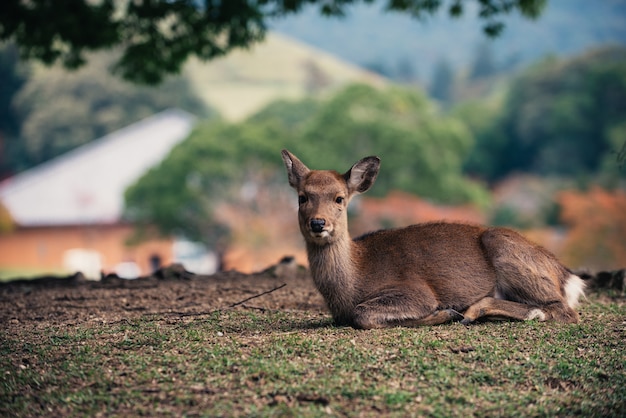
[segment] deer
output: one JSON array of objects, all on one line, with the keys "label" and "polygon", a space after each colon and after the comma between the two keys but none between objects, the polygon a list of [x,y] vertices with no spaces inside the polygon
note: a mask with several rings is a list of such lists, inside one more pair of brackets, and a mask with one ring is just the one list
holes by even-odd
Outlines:
[{"label": "deer", "polygon": [[436,221],[398,228],[378,230],[352,239],[348,230],[348,205],[354,196],[365,192],[373,186],[380,169],[380,159],[374,155],[361,159],[343,174],[333,170],[311,170],[288,150],[282,150],[282,158],[287,171],[288,183],[298,192],[298,224],[305,243],[311,276],[317,289],[322,295],[336,325],[364,329],[429,326],[458,321],[466,325],[479,321],[507,320],[512,321],[537,320],[573,324],[579,322],[579,316],[575,309],[584,293],[584,281],[563,265],[551,252],[527,239],[513,229],[458,222]]}]

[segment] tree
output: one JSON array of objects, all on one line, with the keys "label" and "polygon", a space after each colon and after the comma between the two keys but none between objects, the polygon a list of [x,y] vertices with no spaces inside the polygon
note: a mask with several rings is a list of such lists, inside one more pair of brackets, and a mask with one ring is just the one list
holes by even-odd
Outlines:
[{"label": "tree", "polygon": [[[22,0],[3,0],[0,4],[0,41],[14,41],[22,56],[51,64],[59,61],[67,68],[78,68],[86,62],[86,52],[120,47],[122,53],[114,68],[123,78],[137,82],[152,84],[159,83],[166,75],[179,72],[184,62],[192,54],[206,61],[223,55],[236,48],[246,48],[263,39],[269,20],[296,13],[309,4],[318,6],[321,14],[328,16],[343,16],[352,4],[360,2],[370,3],[374,0],[347,1],[343,0],[252,0],[202,0],[153,0],[149,1],[107,0],[35,0],[26,2]],[[475,0],[478,15],[485,21],[484,30],[487,35],[495,36],[503,30],[502,16],[511,13],[518,13],[527,18],[536,18],[545,6],[546,0]],[[406,0],[402,1],[388,0],[384,2],[385,10],[406,13],[418,19],[432,15],[445,5],[449,14],[456,17],[473,8],[460,0]]]},{"label": "tree", "polygon": [[22,87],[26,80],[25,70],[19,67],[16,48],[12,45],[6,45],[0,49],[0,92],[0,180],[6,175],[10,175],[15,160],[19,158],[15,149],[19,147],[19,135],[21,122],[12,106],[12,101],[16,94]]},{"label": "tree", "polygon": [[626,118],[626,47],[607,47],[591,51],[575,58],[564,60],[553,58],[547,59],[525,71],[511,84],[502,111],[490,128],[477,135],[478,145],[474,158],[478,161],[492,161],[483,174],[492,179],[499,178],[513,171],[532,172],[543,175],[581,176],[592,175],[608,168],[608,155],[614,172],[619,168],[614,155],[626,139],[623,123]]},{"label": "tree", "polygon": [[572,266],[607,270],[624,268],[624,263],[626,259],[626,213],[626,192],[622,190],[608,191],[594,186],[588,192],[566,191],[559,194],[559,201],[562,208],[561,215],[562,221],[570,227],[566,237],[563,252],[564,260]]},{"label": "tree", "polygon": [[140,227],[141,232],[149,231],[150,226],[156,226],[162,235],[181,235],[205,243],[221,254],[230,241],[229,215],[220,213],[227,205],[255,207],[254,190],[262,187],[277,199],[284,187],[278,188],[271,186],[277,183],[277,167],[280,147],[289,143],[290,133],[274,122],[228,124],[218,120],[199,125],[186,140],[175,147],[161,163],[151,169],[126,191],[125,198],[126,206],[125,217]]},{"label": "tree", "polygon": [[501,100],[494,98],[465,101],[455,106],[451,112],[451,116],[460,120],[469,128],[475,139],[475,145],[470,151],[465,161],[464,172],[473,177],[479,177],[492,180],[497,178],[503,172],[501,155],[505,153],[507,141],[498,125],[503,113]]},{"label": "tree", "polygon": [[443,203],[484,202],[485,194],[481,187],[463,178],[462,169],[465,157],[473,145],[473,136],[459,120],[442,115],[421,92],[403,88],[392,88],[380,90],[364,85],[353,85],[343,90],[322,106],[307,126],[302,138],[295,143],[293,151],[312,167],[336,169],[341,168],[356,158],[368,155],[381,156],[383,167],[377,179],[377,186],[368,193],[374,196],[383,196],[392,190],[399,190],[415,194]]},{"label": "tree", "polygon": [[[287,186],[280,153],[281,148],[289,148],[311,167],[346,170],[361,157],[374,154],[381,156],[383,165],[375,186],[368,194],[382,196],[393,190],[411,192],[436,201],[452,203],[466,202],[483,203],[487,193],[482,187],[463,178],[462,169],[464,158],[472,144],[472,137],[462,123],[441,115],[420,92],[396,88],[380,90],[364,85],[354,85],[342,90],[333,97],[317,104],[309,99],[294,103],[276,102],[243,123],[208,122],[198,127],[191,136],[177,146],[163,162],[149,171],[126,194],[127,217],[134,222],[158,226],[164,234],[182,234],[218,248],[227,245],[229,226],[220,210],[229,204],[238,211],[241,206],[253,207],[257,213],[268,213],[267,207],[261,207],[263,199],[251,198],[258,190],[271,191],[267,196],[277,201],[291,201],[293,205],[283,204],[286,219],[292,219],[295,197]],[[251,215],[244,218],[247,223],[252,219]]]},{"label": "tree", "polygon": [[484,203],[488,193],[479,185],[463,178],[462,169],[465,156],[472,145],[472,137],[462,123],[440,113],[421,92],[394,87],[381,90],[365,85],[352,85],[324,100],[306,99],[294,102],[281,101],[273,103],[244,122],[231,124],[220,121],[207,122],[197,127],[189,137],[173,149],[163,162],[153,168],[126,191],[126,218],[136,225],[157,226],[162,234],[181,235],[203,242],[220,253],[231,247],[255,249],[263,248],[282,231],[284,236],[298,236],[297,230],[287,233],[288,228],[298,228],[293,219],[297,198],[288,186],[280,154],[282,147],[291,150],[312,168],[346,170],[361,157],[374,154],[381,156],[383,167],[375,186],[368,194],[372,196],[384,196],[393,190],[416,193],[429,200],[452,203]]}]

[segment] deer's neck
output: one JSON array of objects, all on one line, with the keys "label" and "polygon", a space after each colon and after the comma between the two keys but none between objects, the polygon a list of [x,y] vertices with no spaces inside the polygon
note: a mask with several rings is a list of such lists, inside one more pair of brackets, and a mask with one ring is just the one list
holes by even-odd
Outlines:
[{"label": "deer's neck", "polygon": [[324,298],[336,322],[340,324],[348,324],[351,320],[353,310],[357,296],[357,277],[353,249],[353,241],[347,236],[342,239],[323,246],[307,242],[307,251],[311,272],[315,285]]}]

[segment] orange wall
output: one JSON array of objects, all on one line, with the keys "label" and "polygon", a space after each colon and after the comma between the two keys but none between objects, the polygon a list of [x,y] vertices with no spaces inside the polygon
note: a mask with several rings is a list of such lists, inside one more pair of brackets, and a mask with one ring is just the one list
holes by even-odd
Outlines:
[{"label": "orange wall", "polygon": [[65,251],[77,248],[97,251],[101,254],[103,271],[107,273],[113,271],[116,265],[122,262],[133,261],[140,267],[142,275],[150,273],[150,257],[157,254],[161,259],[161,264],[166,265],[172,263],[172,241],[167,239],[148,241],[136,246],[128,246],[126,242],[133,232],[133,227],[129,225],[95,225],[93,226],[73,226],[26,228],[19,228],[8,234],[0,234],[0,268],[59,271],[63,269],[63,260]]}]

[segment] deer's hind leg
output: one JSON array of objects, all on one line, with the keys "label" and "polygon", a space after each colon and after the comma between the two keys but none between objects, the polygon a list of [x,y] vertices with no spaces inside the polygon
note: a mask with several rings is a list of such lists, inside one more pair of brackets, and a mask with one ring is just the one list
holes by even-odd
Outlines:
[{"label": "deer's hind leg", "polygon": [[492,319],[519,320],[531,320],[535,319],[541,321],[545,321],[548,317],[545,311],[538,307],[512,301],[498,299],[491,297],[487,297],[480,300],[476,303],[470,306],[463,314],[464,318],[460,323],[468,324],[473,322],[480,318]]},{"label": "deer's hind leg", "polygon": [[426,325],[436,325],[460,320],[464,317],[459,313],[451,309],[438,309],[437,301],[431,290],[425,286],[418,286],[421,288],[410,291],[406,288],[398,289],[385,289],[371,295],[364,301],[356,306],[354,312],[354,326],[363,329],[382,328],[400,326],[412,327]]},{"label": "deer's hind leg", "polygon": [[481,238],[485,253],[496,273],[495,297],[484,298],[473,305],[464,313],[464,324],[482,317],[489,317],[522,320],[536,319],[541,320],[554,320],[567,323],[578,323],[578,314],[567,303],[562,287],[570,274],[551,253],[540,247],[533,244],[517,233],[509,229],[494,228],[485,232]]},{"label": "deer's hind leg", "polygon": [[463,314],[464,319],[460,322],[467,325],[481,318],[495,320],[501,319],[508,320],[535,320],[542,321],[553,320],[565,323],[578,323],[579,319],[578,314],[568,306],[559,301],[539,306],[535,306],[508,300],[503,300],[490,297],[485,297],[469,307]]}]

